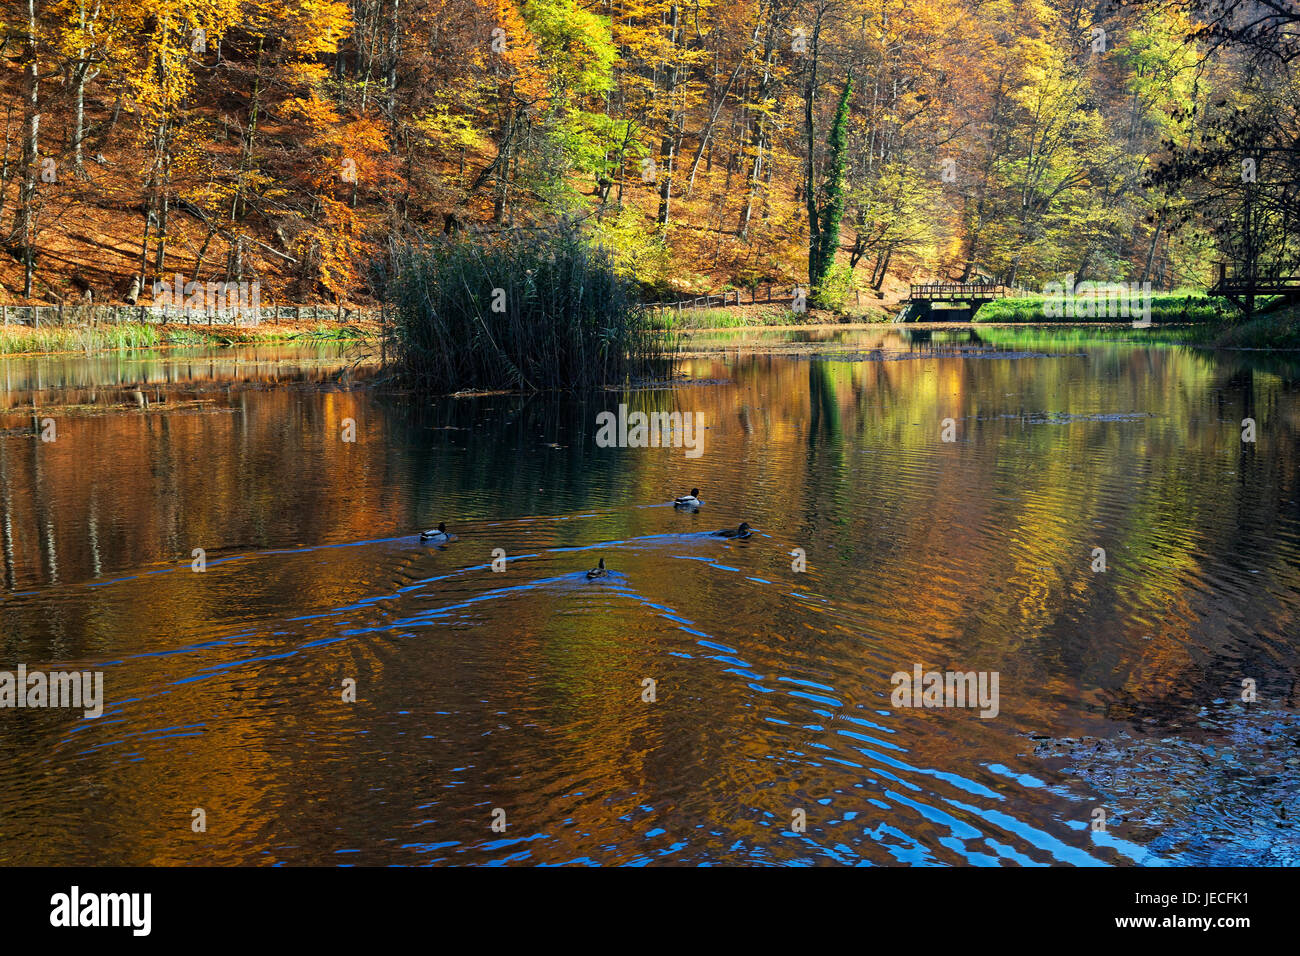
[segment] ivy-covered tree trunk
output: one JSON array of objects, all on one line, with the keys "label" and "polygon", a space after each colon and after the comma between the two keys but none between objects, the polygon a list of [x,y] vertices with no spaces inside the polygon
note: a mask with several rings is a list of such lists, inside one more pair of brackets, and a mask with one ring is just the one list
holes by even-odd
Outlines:
[{"label": "ivy-covered tree trunk", "polygon": [[827,179],[823,190],[824,200],[821,206],[819,228],[814,232],[816,244],[814,263],[816,272],[810,272],[810,286],[815,293],[834,265],[845,202],[844,176],[847,154],[847,133],[852,83],[851,76],[846,79],[828,141],[827,168]]}]

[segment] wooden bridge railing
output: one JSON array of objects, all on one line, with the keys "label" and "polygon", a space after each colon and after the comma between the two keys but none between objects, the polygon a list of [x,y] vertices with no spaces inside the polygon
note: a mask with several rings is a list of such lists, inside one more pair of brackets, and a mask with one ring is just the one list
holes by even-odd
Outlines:
[{"label": "wooden bridge railing", "polygon": [[1229,297],[1246,294],[1263,295],[1294,295],[1300,293],[1300,275],[1284,275],[1279,265],[1259,265],[1254,275],[1242,275],[1238,272],[1228,273],[1228,263],[1219,261],[1217,281],[1208,290],[1208,294]]},{"label": "wooden bridge railing", "polygon": [[930,300],[992,299],[1025,295],[1026,290],[997,283],[972,283],[935,282],[909,285],[909,299],[913,301]]}]

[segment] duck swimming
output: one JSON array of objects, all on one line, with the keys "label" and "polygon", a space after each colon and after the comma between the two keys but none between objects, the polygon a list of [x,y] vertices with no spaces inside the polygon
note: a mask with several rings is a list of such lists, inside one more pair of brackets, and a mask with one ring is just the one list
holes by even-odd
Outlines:
[{"label": "duck swimming", "polygon": [[674,499],[674,507],[698,508],[703,503],[698,497],[700,489],[696,488],[692,488],[691,493],[685,496],[681,496]]},{"label": "duck swimming", "polygon": [[602,557],[598,563],[597,567],[586,572],[586,577],[590,580],[599,578],[607,575],[604,559]]},{"label": "duck swimming", "polygon": [[722,529],[712,533],[712,536],[736,539],[746,539],[751,536],[752,530],[747,522],[743,522],[735,529]]},{"label": "duck swimming", "polygon": [[451,540],[452,536],[446,530],[445,522],[439,524],[436,530],[427,530],[421,533],[420,537],[422,542],[443,543]]}]

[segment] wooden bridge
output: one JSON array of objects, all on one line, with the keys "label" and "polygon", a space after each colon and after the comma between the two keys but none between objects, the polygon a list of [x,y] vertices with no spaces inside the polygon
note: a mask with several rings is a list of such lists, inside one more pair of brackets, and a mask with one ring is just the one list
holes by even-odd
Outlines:
[{"label": "wooden bridge", "polygon": [[1300,301],[1300,275],[1282,275],[1278,272],[1266,269],[1257,271],[1254,275],[1229,274],[1227,263],[1221,261],[1218,265],[1218,280],[1206,291],[1210,295],[1226,298],[1249,315],[1254,312],[1254,299],[1259,296],[1278,295],[1289,301]]},{"label": "wooden bridge", "polygon": [[997,283],[965,282],[932,282],[934,283],[911,284],[909,288],[909,302],[959,302],[982,303],[1010,296],[1017,296],[1023,294],[1021,290]]},{"label": "wooden bridge", "polygon": [[[895,321],[932,321],[936,312],[942,313],[945,321],[970,321],[981,306],[997,299],[1020,296],[1026,294],[1025,290],[996,282],[984,281],[980,282],[934,282],[911,284],[909,288],[908,305]],[[935,310],[935,304],[944,304],[947,308]]]}]

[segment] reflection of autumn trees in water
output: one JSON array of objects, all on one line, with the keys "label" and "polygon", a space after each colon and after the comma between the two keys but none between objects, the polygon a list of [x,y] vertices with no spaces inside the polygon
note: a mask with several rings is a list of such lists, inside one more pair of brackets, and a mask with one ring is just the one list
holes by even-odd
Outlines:
[{"label": "reflection of autumn trees in water", "polygon": [[[793,336],[773,355],[728,338],[729,353],[699,348],[682,360],[689,379],[666,388],[565,398],[498,395],[425,402],[400,393],[331,385],[328,363],[294,369],[225,364],[101,369],[98,390],[80,388],[86,372],[49,363],[1,397],[0,486],[4,589],[0,594],[0,646],[7,661],[109,663],[105,690],[124,718],[70,734],[66,715],[38,711],[0,720],[0,748],[51,762],[0,766],[0,860],[12,860],[14,832],[42,840],[48,863],[115,846],[115,862],[245,861],[256,858],[328,861],[338,847],[368,847],[363,863],[403,858],[383,841],[488,840],[485,806],[506,806],[521,830],[575,818],[540,855],[569,860],[620,834],[641,844],[650,818],[674,840],[703,822],[722,845],[763,842],[751,819],[809,795],[890,785],[838,729],[889,737],[906,764],[963,774],[1008,795],[981,767],[995,761],[1034,775],[1023,733],[1105,729],[1100,717],[1162,717],[1229,696],[1245,672],[1274,703],[1294,678],[1298,403],[1293,386],[1269,370],[1180,350],[1070,345],[1047,357],[995,358],[964,337],[905,344],[891,332],[845,333],[842,358],[812,356]],[[887,706],[888,673],[913,666],[999,670],[1002,698],[999,720],[870,711]],[[623,402],[634,410],[703,414],[704,456],[688,461],[681,449],[597,449],[595,415]],[[531,583],[591,567],[596,554],[547,550],[617,541],[603,549],[617,576],[603,585]],[[749,520],[762,534],[744,545],[651,537],[734,524]],[[443,553],[403,541],[358,544],[415,532],[441,519],[463,537]],[[1046,790],[1006,797],[1016,819],[1069,818]],[[933,849],[946,832],[895,807],[887,820]],[[154,376],[164,404],[120,409],[119,394]],[[60,428],[52,445],[29,433],[32,393]],[[498,543],[517,561],[506,574],[455,571],[487,562]],[[697,517],[661,505],[695,485],[707,504]],[[209,810],[207,843],[189,836],[193,807]],[[638,702],[644,676],[660,681],[657,710]],[[341,677],[358,679],[356,707],[338,702]],[[817,744],[846,765],[797,760]],[[1240,442],[1241,417],[1258,419],[1258,444]],[[789,550],[806,548],[808,573],[791,574]],[[785,676],[825,684],[798,699]],[[1107,548],[1108,572],[1089,572],[1094,546]],[[208,572],[189,572],[192,548],[207,549]],[[939,442],[940,421],[955,419],[957,442]],[[344,420],[356,421],[357,443],[341,441]]]},{"label": "reflection of autumn trees in water", "polygon": [[[64,388],[57,361],[1,397],[10,431],[0,441],[0,529],[6,590],[78,584],[158,565],[187,567],[194,547],[215,559],[251,551],[405,535],[444,518],[463,528],[523,516],[600,511],[626,533],[649,533],[632,508],[699,485],[717,521],[745,518],[814,553],[822,587],[851,609],[923,634],[939,657],[957,648],[1015,651],[1029,677],[1065,662],[1078,682],[1105,688],[1109,699],[1149,699],[1163,687],[1229,686],[1224,659],[1267,676],[1282,667],[1283,635],[1295,612],[1295,541],[1277,534],[1295,523],[1298,409],[1293,388],[1268,373],[1228,366],[1179,349],[1073,348],[1053,358],[956,358],[927,342],[901,349],[896,339],[875,332],[848,337],[844,349],[865,360],[837,361],[746,352],[688,357],[682,363],[691,379],[718,383],[576,398],[488,396],[417,405],[406,396],[329,388],[261,387],[268,377],[323,379],[320,368],[292,374],[204,360],[168,369],[160,386],[165,401],[200,404],[92,414],[59,411],[58,403],[87,404],[150,379],[134,369],[100,388]],[[687,462],[680,451],[596,449],[593,439],[596,414],[625,400],[632,409],[703,413],[704,457]],[[274,614],[287,600],[309,604],[347,600],[366,575],[364,549],[331,551],[306,577],[258,582],[247,599]],[[62,634],[65,654],[94,654],[87,642],[104,627],[91,600],[70,603],[47,625],[41,611],[0,610],[7,634],[40,644]],[[171,632],[221,616],[221,592],[178,574],[167,585]],[[32,391],[60,428],[54,444],[28,433]],[[1249,415],[1260,423],[1257,446],[1239,441],[1240,419]],[[1089,551],[1107,549],[1109,570],[1100,576],[1088,571]],[[939,443],[939,422],[956,419],[958,441]],[[570,543],[585,543],[581,521],[561,532]],[[356,421],[357,442],[341,441],[344,420]],[[1247,632],[1262,637],[1240,660]]]}]

